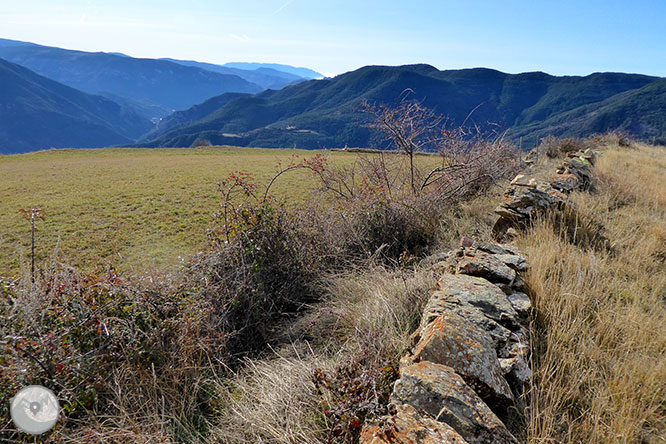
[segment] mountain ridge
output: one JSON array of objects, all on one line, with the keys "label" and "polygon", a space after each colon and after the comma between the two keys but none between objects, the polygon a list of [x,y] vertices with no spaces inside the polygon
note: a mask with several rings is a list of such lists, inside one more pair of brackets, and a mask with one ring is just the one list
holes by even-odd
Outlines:
[{"label": "mountain ridge", "polygon": [[77,89],[93,94],[100,94],[121,99],[148,118],[161,118],[178,109],[186,109],[207,99],[228,92],[257,93],[265,88],[232,74],[223,74],[164,60],[136,58],[101,52],[88,52],[31,44],[21,44],[16,41],[0,40],[0,58],[25,67],[43,76]]},{"label": "mountain ridge", "polygon": [[292,74],[307,79],[317,79],[327,77],[322,74],[309,68],[301,67],[297,67],[289,65],[274,63],[248,62],[229,62],[222,65],[222,66],[245,70],[254,70],[263,68],[272,69]]},{"label": "mountain ridge", "polygon": [[[367,146],[373,142],[372,131],[368,128],[369,116],[357,112],[362,101],[393,104],[408,91],[411,99],[422,101],[427,106],[449,117],[452,125],[468,124],[489,131],[499,128],[514,140],[522,136],[535,139],[538,134],[527,130],[538,123],[578,108],[601,102],[621,93],[643,88],[661,78],[636,74],[612,73],[594,73],[587,76],[554,76],[540,72],[509,74],[487,68],[441,71],[425,63],[395,67],[377,65],[364,67],[329,79],[313,80],[286,87],[278,91],[267,91],[230,100],[206,116],[188,121],[179,113],[172,115],[181,118],[178,124],[165,126],[139,142],[141,146],[188,146],[197,138],[208,138],[212,143],[270,147],[289,146],[308,148],[354,146]],[[580,124],[561,135],[580,135],[573,130],[586,127]]]},{"label": "mountain ridge", "polygon": [[184,65],[196,67],[213,72],[217,72],[221,74],[226,74],[235,75],[258,85],[264,89],[280,89],[288,85],[310,79],[304,77],[271,68],[262,67],[255,69],[244,69],[229,67],[223,65],[201,62],[190,60],[183,60],[168,58],[163,58],[159,60],[165,60]]},{"label": "mountain ridge", "polygon": [[[402,98],[418,101],[446,117],[450,126],[466,125],[486,133],[496,132],[513,141],[524,140],[526,146],[532,146],[541,137],[551,134],[558,136],[584,136],[594,132],[621,130],[633,136],[654,141],[666,140],[666,83],[663,78],[638,74],[602,72],[581,76],[556,76],[540,71],[512,74],[482,67],[452,70],[440,70],[428,64],[394,66],[370,65],[330,78],[305,80],[297,74],[277,70],[288,68],[303,75],[321,75],[309,69],[277,64],[247,63],[212,64],[190,60],[133,58],[120,53],[93,53],[45,46],[16,40],[0,39],[0,55],[43,76],[72,87],[110,100],[101,118],[102,126],[123,137],[118,143],[152,147],[189,146],[198,139],[208,139],[215,144],[232,144],[242,146],[315,148],[353,146],[382,146],[377,134],[369,125],[371,117],[359,111],[364,101],[394,105]],[[135,125],[118,115],[139,115]],[[37,94],[25,96],[39,105],[44,99]],[[87,111],[82,113],[89,125],[95,118]],[[100,138],[98,146],[105,146],[110,137]],[[147,117],[155,124],[151,127],[144,124]],[[47,100],[48,108],[59,109]],[[108,113],[116,106],[120,113]],[[141,135],[136,128],[146,129]],[[122,121],[128,128],[118,127]]]},{"label": "mountain ridge", "polygon": [[101,96],[88,94],[41,76],[19,65],[0,59],[0,112],[0,153],[5,154],[26,152],[49,148],[80,147],[95,147],[132,142],[151,127],[150,122],[135,114],[132,109],[120,105]]}]

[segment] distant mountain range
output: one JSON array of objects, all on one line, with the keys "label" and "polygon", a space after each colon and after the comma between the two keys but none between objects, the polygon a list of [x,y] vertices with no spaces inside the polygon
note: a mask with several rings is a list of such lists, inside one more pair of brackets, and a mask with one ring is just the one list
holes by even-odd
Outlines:
[{"label": "distant mountain range", "polygon": [[359,112],[362,101],[393,104],[407,90],[412,99],[422,101],[425,105],[450,118],[452,126],[465,122],[487,131],[508,130],[507,137],[515,141],[523,136],[526,146],[536,143],[536,137],[551,134],[559,136],[584,136],[592,133],[618,129],[639,137],[666,141],[666,80],[645,75],[614,73],[596,73],[585,77],[573,76],[558,77],[539,72],[516,74],[508,74],[485,68],[440,71],[430,65],[410,65],[396,67],[370,66],[329,79],[304,82],[276,91],[265,91],[256,95],[226,96],[211,99],[195,109],[175,113],[163,120],[158,127],[139,142],[140,146],[190,146],[197,138],[205,138],[213,143],[249,146],[313,148],[325,147],[366,146],[373,144],[373,132],[368,128],[369,117]]},{"label": "distant mountain range", "polygon": [[146,119],[139,116],[130,108],[124,107],[104,97],[85,93],[46,78],[18,65],[0,59],[0,154],[24,152],[53,147],[98,147],[131,142],[151,128],[152,124]]},{"label": "distant mountain range", "polygon": [[325,77],[321,74],[308,68],[300,67],[294,67],[289,65],[270,63],[236,62],[229,63],[225,63],[223,66],[230,68],[234,68],[239,69],[246,70],[269,69],[289,73],[293,75],[307,79],[317,79]]},{"label": "distant mountain range", "polygon": [[244,69],[228,67],[225,65],[220,65],[191,61],[172,59],[161,59],[187,66],[191,66],[217,73],[237,76],[257,85],[263,89],[280,89],[288,85],[298,83],[305,80],[309,80],[310,78],[301,77],[285,71],[281,71],[271,68],[262,67],[254,69]]},{"label": "distant mountain range", "polygon": [[[0,39],[0,58],[23,66],[39,74],[85,92],[103,95],[115,101],[134,108],[140,114],[155,121],[177,110],[184,110],[211,97],[228,92],[256,93],[269,88],[276,89],[311,78],[276,69],[263,67],[259,70],[242,69],[198,62],[169,59],[139,59],[116,53],[94,53],[64,49],[5,39]],[[286,70],[302,70],[298,68],[282,66]]]},{"label": "distant mountain range", "polygon": [[636,74],[597,73],[586,76],[553,76],[540,72],[509,74],[485,68],[440,71],[430,65],[369,66],[328,79],[309,69],[274,64],[232,63],[221,65],[174,59],[136,59],[120,53],[88,53],[0,39],[0,153],[21,152],[52,147],[100,147],[114,145],[157,147],[188,147],[198,139],[209,139],[212,143],[246,146],[312,148],[355,146],[378,146],[376,135],[369,124],[371,117],[360,112],[361,102],[393,104],[405,95],[448,117],[452,126],[466,123],[487,131],[506,132],[506,137],[516,142],[522,139],[526,148],[535,145],[537,138],[552,134],[558,136],[583,136],[609,130],[622,130],[637,138],[666,143],[666,79]]}]

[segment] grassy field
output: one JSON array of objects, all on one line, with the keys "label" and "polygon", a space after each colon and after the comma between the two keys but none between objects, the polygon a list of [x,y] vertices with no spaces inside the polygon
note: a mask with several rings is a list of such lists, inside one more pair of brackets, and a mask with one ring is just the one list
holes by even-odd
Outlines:
[{"label": "grassy field", "polygon": [[[263,184],[275,173],[278,160],[287,165],[291,156],[309,157],[317,153],[312,151],[218,147],[190,149],[147,149],[53,150],[21,155],[0,156],[0,276],[15,276],[29,264],[30,224],[21,218],[19,208],[39,207],[45,210],[46,220],[38,222],[36,259],[38,264],[55,257],[62,262],[89,270],[100,264],[111,264],[122,269],[132,269],[138,272],[155,269],[167,269],[178,263],[179,258],[206,246],[206,230],[213,222],[212,215],[217,209],[220,199],[216,183],[236,169],[250,172],[258,184]],[[307,171],[294,171],[281,177],[274,187],[275,194],[291,200],[306,197],[312,183]],[[329,163],[339,165],[353,162],[357,155],[333,151],[329,156]]]}]

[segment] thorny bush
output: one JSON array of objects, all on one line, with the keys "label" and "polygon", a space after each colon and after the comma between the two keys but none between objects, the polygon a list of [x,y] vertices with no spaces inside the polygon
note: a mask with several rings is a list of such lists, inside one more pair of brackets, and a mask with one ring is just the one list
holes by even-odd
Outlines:
[{"label": "thorny bush", "polygon": [[[385,357],[380,360],[368,346],[362,346],[359,352],[351,356],[332,370],[327,370],[320,368],[313,369],[312,377],[327,424],[328,434],[327,439],[329,444],[338,443],[350,443],[357,442],[363,425],[367,419],[375,419],[391,414],[389,402],[394,383],[399,378],[399,372],[396,364]],[[372,332],[366,332],[365,335],[372,335]]]},{"label": "thorny bush", "polygon": [[[23,386],[39,384],[50,388],[59,399],[62,409],[61,419],[52,434],[55,438],[63,427],[83,424],[89,413],[111,415],[121,411],[137,416],[155,414],[154,410],[146,411],[146,399],[160,400],[163,415],[172,415],[182,405],[183,393],[188,393],[195,397],[208,396],[197,392],[202,386],[197,382],[205,378],[209,362],[223,355],[225,337],[212,317],[209,304],[198,295],[151,279],[130,281],[111,270],[99,270],[84,276],[64,267],[41,276],[31,289],[20,288],[8,282],[0,282],[0,310],[3,314],[3,321],[0,325],[0,403],[3,417],[8,417],[9,399]],[[194,404],[180,421],[203,418],[210,414],[206,403]],[[0,435],[3,439],[17,438],[15,430],[2,428]],[[118,397],[121,392],[132,398],[125,403]]]}]

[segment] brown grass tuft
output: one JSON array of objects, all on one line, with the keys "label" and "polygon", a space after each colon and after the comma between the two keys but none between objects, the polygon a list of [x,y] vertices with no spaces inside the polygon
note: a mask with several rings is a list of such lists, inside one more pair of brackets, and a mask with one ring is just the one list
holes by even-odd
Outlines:
[{"label": "brown grass tuft", "polygon": [[[317,369],[332,371],[351,362],[361,362],[366,369],[378,369],[390,364],[396,365],[408,344],[409,336],[418,323],[422,306],[435,282],[429,270],[413,272],[388,271],[380,268],[359,273],[353,272],[330,280],[330,299],[313,308],[312,312],[299,322],[291,334],[297,339],[266,359],[247,360],[245,365],[234,377],[219,385],[221,397],[219,420],[212,433],[213,439],[226,443],[316,444],[341,441],[329,441],[334,418],[324,413],[325,408],[332,411],[340,406],[335,403],[345,400],[322,387],[319,394],[313,380],[313,372]],[[357,360],[361,354],[365,359]]]}]

